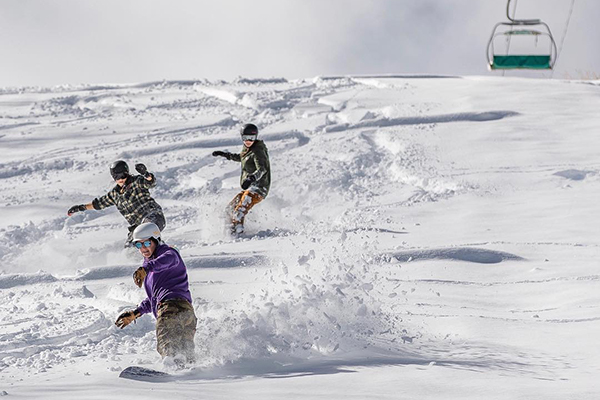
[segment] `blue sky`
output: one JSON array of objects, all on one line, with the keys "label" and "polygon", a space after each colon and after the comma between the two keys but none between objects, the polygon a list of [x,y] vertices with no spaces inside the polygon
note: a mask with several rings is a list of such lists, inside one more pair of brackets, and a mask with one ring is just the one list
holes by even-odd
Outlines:
[{"label": "blue sky", "polygon": [[[485,48],[494,23],[505,20],[506,1],[500,0],[255,0],[190,1],[118,0],[89,1],[75,0],[3,0],[0,4],[0,55],[0,86],[50,85],[89,83],[122,83],[172,79],[232,79],[238,76],[302,78],[336,74],[409,73],[461,75],[490,75],[485,66]],[[600,75],[600,55],[598,51],[600,2],[593,0],[577,0],[554,76],[560,78]],[[517,0],[517,18],[541,18],[549,24],[557,41],[561,41],[572,0]],[[549,72],[527,75],[548,78]]]}]

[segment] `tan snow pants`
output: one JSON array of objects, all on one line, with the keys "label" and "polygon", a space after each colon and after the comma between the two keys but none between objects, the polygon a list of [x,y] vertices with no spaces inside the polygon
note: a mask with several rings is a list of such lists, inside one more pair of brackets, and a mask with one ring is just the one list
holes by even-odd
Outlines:
[{"label": "tan snow pants", "polygon": [[227,210],[231,218],[231,229],[233,233],[239,233],[240,227],[243,232],[243,226],[245,217],[254,206],[263,200],[262,196],[256,193],[250,192],[248,189],[237,194],[228,205]]},{"label": "tan snow pants", "polygon": [[184,356],[187,363],[193,363],[195,360],[194,345],[194,339],[197,321],[192,305],[185,299],[171,299],[160,303],[157,312],[156,334],[157,338],[157,350],[163,358],[169,356],[177,359],[181,358],[176,356]]}]

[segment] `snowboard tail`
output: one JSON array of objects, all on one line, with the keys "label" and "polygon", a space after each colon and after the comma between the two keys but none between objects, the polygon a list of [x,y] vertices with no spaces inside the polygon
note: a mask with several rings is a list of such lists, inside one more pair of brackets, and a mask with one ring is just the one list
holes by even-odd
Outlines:
[{"label": "snowboard tail", "polygon": [[120,373],[119,377],[122,378],[136,380],[140,381],[155,382],[161,382],[168,381],[173,379],[172,375],[165,372],[155,370],[143,367],[135,366],[131,366],[126,368]]}]

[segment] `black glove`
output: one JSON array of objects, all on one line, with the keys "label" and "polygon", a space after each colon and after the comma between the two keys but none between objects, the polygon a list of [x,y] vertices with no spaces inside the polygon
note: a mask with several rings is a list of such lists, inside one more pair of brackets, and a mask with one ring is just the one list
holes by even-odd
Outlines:
[{"label": "black glove", "polygon": [[142,314],[137,309],[128,311],[121,313],[114,324],[121,329],[128,325],[132,322],[136,320]]},{"label": "black glove", "polygon": [[81,212],[86,211],[86,206],[82,204],[80,205],[75,205],[70,208],[67,213],[68,215],[69,216],[77,212]]},{"label": "black glove", "polygon": [[227,158],[229,161],[231,158],[231,153],[222,151],[214,151],[212,154],[212,156],[217,157],[219,156]]},{"label": "black glove", "polygon": [[149,177],[150,175],[146,167],[143,163],[139,163],[135,165],[135,168],[138,173],[144,177]]},{"label": "black glove", "polygon": [[253,175],[249,175],[242,183],[241,187],[245,190],[249,188],[250,187],[252,183],[256,181],[256,177]]}]

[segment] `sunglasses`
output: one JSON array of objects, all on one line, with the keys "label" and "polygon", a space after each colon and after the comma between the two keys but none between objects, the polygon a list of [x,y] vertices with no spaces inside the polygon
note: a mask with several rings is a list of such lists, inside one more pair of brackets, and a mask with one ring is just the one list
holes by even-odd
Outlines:
[{"label": "sunglasses", "polygon": [[256,135],[242,135],[242,140],[245,141],[255,141],[257,137]]},{"label": "sunglasses", "polygon": [[113,179],[116,181],[117,180],[124,179],[128,177],[128,173],[121,173],[113,175]]},{"label": "sunglasses", "polygon": [[150,248],[152,241],[150,240],[145,240],[147,241],[139,242],[135,242],[134,244],[137,249],[141,249],[143,247]]}]

